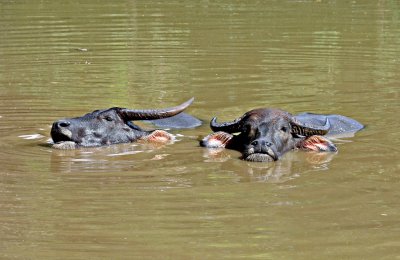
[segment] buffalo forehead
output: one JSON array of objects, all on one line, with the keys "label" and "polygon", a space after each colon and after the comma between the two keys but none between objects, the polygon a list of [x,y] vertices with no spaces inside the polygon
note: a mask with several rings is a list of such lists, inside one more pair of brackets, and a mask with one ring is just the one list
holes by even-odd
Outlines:
[{"label": "buffalo forehead", "polygon": [[267,125],[273,124],[277,124],[279,121],[284,120],[289,120],[290,115],[288,112],[277,109],[257,109],[249,112],[248,112],[247,116],[247,120],[257,127],[262,124],[269,124]]}]

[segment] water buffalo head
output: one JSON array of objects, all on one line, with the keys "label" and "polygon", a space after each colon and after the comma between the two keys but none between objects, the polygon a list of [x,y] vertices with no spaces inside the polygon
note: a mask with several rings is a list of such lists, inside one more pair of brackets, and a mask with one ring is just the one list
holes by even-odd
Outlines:
[{"label": "water buffalo head", "polygon": [[330,128],[330,123],[327,118],[324,125],[320,126],[303,123],[296,119],[296,117],[285,111],[277,109],[263,109],[252,110],[246,113],[241,117],[231,122],[217,123],[215,118],[211,119],[210,126],[214,133],[206,137],[201,141],[201,145],[206,147],[213,148],[221,147],[235,149],[241,151],[243,159],[249,161],[269,162],[278,160],[282,155],[290,150],[297,148],[315,151],[336,151],[335,145],[327,139],[321,136],[326,134]]},{"label": "water buffalo head", "polygon": [[93,147],[112,144],[132,142],[141,139],[169,139],[171,135],[162,130],[148,131],[143,130],[138,126],[132,123],[133,120],[153,120],[171,117],[180,113],[185,109],[193,102],[193,98],[184,103],[175,107],[163,109],[137,110],[115,107],[102,110],[97,110],[80,117],[62,119],[53,123],[51,131],[51,136],[54,142],[54,148],[65,149],[72,149],[80,147]]}]

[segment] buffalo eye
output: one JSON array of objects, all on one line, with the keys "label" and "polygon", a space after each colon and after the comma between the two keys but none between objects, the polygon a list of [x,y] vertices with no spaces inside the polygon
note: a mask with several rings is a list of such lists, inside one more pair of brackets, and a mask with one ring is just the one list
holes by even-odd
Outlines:
[{"label": "buffalo eye", "polygon": [[281,132],[282,131],[286,133],[288,131],[288,127],[284,126],[282,126],[281,128]]},{"label": "buffalo eye", "polygon": [[244,125],[242,131],[244,133],[249,134],[251,131],[251,125]]},{"label": "buffalo eye", "polygon": [[106,116],[103,118],[107,121],[113,121],[113,118],[110,116]]}]

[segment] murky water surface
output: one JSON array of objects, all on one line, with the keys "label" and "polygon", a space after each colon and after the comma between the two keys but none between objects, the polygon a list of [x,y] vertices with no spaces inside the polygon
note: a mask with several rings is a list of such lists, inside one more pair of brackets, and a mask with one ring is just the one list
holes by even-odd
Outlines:
[{"label": "murky water surface", "polygon": [[[400,6],[398,1],[216,1],[46,1],[0,1],[0,258],[5,259],[147,259],[219,259],[223,258],[264,259],[393,259],[400,257],[399,133],[400,35]],[[354,118],[368,126],[353,138],[337,140],[339,153],[321,158],[302,152],[290,152],[279,162],[267,164],[240,161],[238,152],[226,151],[216,156],[198,146],[198,138],[211,132],[207,123],[213,115],[222,120],[231,120],[256,107],[278,107],[293,113],[310,112],[343,114]],[[79,116],[95,109],[117,106],[133,108],[160,108],[180,103],[193,96],[197,99],[188,112],[206,121],[197,129],[172,131],[179,135],[177,143],[160,148],[139,144],[125,144],[101,148],[70,151],[53,150],[47,145],[51,123],[58,118]]]}]

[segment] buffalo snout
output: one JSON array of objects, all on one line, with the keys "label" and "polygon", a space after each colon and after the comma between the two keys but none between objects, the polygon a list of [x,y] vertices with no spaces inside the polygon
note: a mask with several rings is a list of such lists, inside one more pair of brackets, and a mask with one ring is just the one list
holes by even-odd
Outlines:
[{"label": "buffalo snout", "polygon": [[72,137],[72,132],[70,128],[71,124],[72,123],[68,120],[60,120],[53,123],[51,131],[51,136],[54,142],[54,143],[66,141],[70,141]]},{"label": "buffalo snout", "polygon": [[278,158],[277,151],[276,153],[276,148],[272,142],[266,138],[259,138],[250,142],[250,144],[246,145],[243,152],[243,159],[249,161],[276,161]]},{"label": "buffalo snout", "polygon": [[272,145],[272,143],[264,139],[258,139],[260,140],[255,140],[251,142],[251,145],[260,149],[262,149],[264,147],[271,147]]}]

